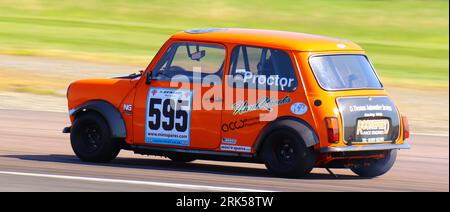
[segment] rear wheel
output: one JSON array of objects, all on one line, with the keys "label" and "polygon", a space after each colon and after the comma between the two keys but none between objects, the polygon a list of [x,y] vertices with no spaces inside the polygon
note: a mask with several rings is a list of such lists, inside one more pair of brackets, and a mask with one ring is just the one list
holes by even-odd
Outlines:
[{"label": "rear wheel", "polygon": [[279,130],[269,135],[264,145],[262,152],[264,161],[266,166],[270,172],[277,176],[284,177],[301,177],[310,173],[314,166],[316,159],[316,155],[312,148],[307,148],[304,142],[300,139],[298,135],[288,130]]},{"label": "rear wheel", "polygon": [[75,153],[81,160],[89,162],[109,162],[117,157],[120,151],[120,144],[118,140],[111,138],[110,128],[106,122],[103,117],[98,114],[94,113],[85,113],[76,118],[73,124],[71,132],[71,142],[72,148]]},{"label": "rear wheel", "polygon": [[380,176],[388,172],[393,166],[396,160],[397,154],[397,150],[392,150],[385,154],[385,158],[372,161],[372,162],[367,165],[362,164],[362,165],[355,167],[351,168],[352,171],[358,175],[362,177],[372,178]]}]

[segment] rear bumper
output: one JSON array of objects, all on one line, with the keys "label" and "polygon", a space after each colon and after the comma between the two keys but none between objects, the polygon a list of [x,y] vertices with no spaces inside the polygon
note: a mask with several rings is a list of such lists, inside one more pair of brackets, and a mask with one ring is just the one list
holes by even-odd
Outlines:
[{"label": "rear bumper", "polygon": [[321,147],[320,152],[324,153],[337,152],[347,152],[368,151],[384,150],[403,149],[410,149],[410,147],[409,143],[405,142],[404,144],[378,144],[358,145],[350,146],[334,147],[330,147],[322,148]]}]

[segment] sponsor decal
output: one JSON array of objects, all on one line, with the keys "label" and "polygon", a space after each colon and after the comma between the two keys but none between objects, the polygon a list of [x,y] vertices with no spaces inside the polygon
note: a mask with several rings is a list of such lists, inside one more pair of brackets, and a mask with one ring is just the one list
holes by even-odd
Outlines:
[{"label": "sponsor decal", "polygon": [[258,100],[256,104],[252,105],[249,105],[247,101],[238,102],[233,105],[233,115],[237,115],[237,114],[241,115],[250,112],[260,110],[264,110],[271,111],[273,107],[280,105],[287,104],[289,104],[292,100],[289,96],[285,96],[283,99],[277,100],[272,99],[274,98],[265,97]]},{"label": "sponsor decal", "polygon": [[295,81],[295,79],[293,78],[281,77],[277,75],[265,76],[267,75],[256,75],[251,72],[243,72],[243,82],[245,83],[249,83],[262,85],[267,86],[272,86],[279,87],[281,90],[285,90],[286,86],[288,88],[292,87]]},{"label": "sponsor decal", "polygon": [[385,135],[389,133],[390,125],[389,120],[387,119],[363,119],[357,121],[357,126],[356,135],[367,136]]},{"label": "sponsor decal", "polygon": [[133,108],[132,104],[124,104],[123,106],[123,110],[125,114],[130,115],[132,114],[132,110]]},{"label": "sponsor decal", "polygon": [[221,144],[221,150],[226,151],[243,152],[251,152],[251,147],[247,146],[239,146],[231,145]]},{"label": "sponsor decal", "polygon": [[291,109],[290,107],[292,113],[298,115],[302,115],[306,113],[308,109],[307,105],[303,104],[305,103],[297,102],[299,103],[295,103],[291,105]]},{"label": "sponsor decal", "polygon": [[364,113],[363,116],[366,117],[384,117],[384,114],[380,112],[375,112],[377,113]]},{"label": "sponsor decal", "polygon": [[374,105],[353,105],[349,106],[349,111],[352,112],[356,112],[373,111],[387,111],[391,112],[393,109],[391,106],[382,104],[378,104]]},{"label": "sponsor decal", "polygon": [[223,138],[222,141],[223,144],[230,144],[234,145],[237,144],[237,139],[231,138]]},{"label": "sponsor decal", "polygon": [[228,123],[223,124],[221,128],[223,132],[226,132],[240,129],[260,123],[259,118],[253,118],[249,119],[245,119],[237,121],[232,121]]},{"label": "sponsor decal", "polygon": [[346,142],[353,143],[372,143],[394,141],[399,137],[400,129],[400,122],[399,115],[392,101],[387,96],[381,96],[379,97],[342,97],[337,99],[338,106],[342,117],[343,131],[343,137]]},{"label": "sponsor decal", "polygon": [[168,89],[150,88],[148,93],[146,121],[145,140],[146,143],[160,144],[180,146],[190,146],[190,128],[191,106],[193,92],[190,90]]}]

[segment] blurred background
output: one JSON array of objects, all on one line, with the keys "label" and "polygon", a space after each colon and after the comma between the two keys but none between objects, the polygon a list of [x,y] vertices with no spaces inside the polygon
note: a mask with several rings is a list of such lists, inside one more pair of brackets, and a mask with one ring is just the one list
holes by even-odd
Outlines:
[{"label": "blurred background", "polygon": [[146,67],[166,39],[175,32],[191,28],[226,27],[261,28],[318,34],[352,40],[365,48],[387,88],[404,113],[409,116],[413,131],[420,133],[448,134],[449,118],[448,106],[449,100],[448,88],[449,74],[449,2],[445,0],[344,0],[336,1],[326,0],[304,1],[280,0],[275,1],[259,0],[217,0],[213,1],[203,0],[180,1],[164,0],[156,1],[140,0],[0,0],[0,109],[19,109],[66,112],[65,90],[70,82],[81,78],[108,77],[135,72]]}]

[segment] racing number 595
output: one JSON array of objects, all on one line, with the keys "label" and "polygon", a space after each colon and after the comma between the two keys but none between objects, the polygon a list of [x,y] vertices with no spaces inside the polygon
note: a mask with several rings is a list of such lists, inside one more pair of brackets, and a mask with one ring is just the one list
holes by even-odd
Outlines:
[{"label": "racing number 595", "polygon": [[[188,115],[187,111],[181,109],[184,107],[189,106],[189,102],[181,100],[175,101],[166,98],[163,102],[162,99],[156,98],[152,98],[150,101],[148,115],[150,117],[155,117],[155,121],[149,121],[148,124],[149,128],[153,130],[159,130],[162,124],[163,130],[167,131],[171,131],[175,128],[179,132],[184,132],[187,130],[188,120]],[[162,121],[160,116],[166,117],[169,121]],[[176,122],[177,120],[181,120],[180,122]]]}]

